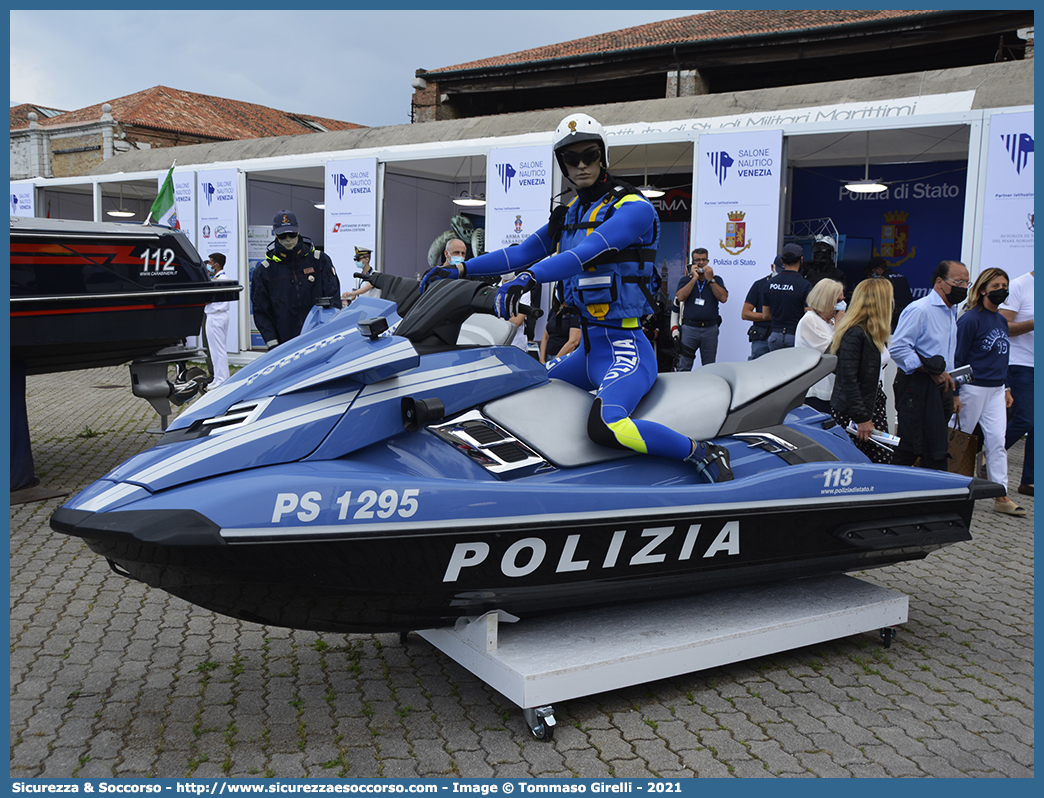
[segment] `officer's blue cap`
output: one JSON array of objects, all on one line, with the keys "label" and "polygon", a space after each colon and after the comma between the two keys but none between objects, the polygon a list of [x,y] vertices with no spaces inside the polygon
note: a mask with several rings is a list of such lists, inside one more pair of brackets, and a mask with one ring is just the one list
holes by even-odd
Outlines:
[{"label": "officer's blue cap", "polygon": [[273,234],[277,236],[284,233],[298,233],[299,229],[297,217],[292,211],[282,210],[275,215],[273,222]]},{"label": "officer's blue cap", "polygon": [[803,257],[803,251],[802,247],[796,244],[791,243],[784,246],[781,255],[781,260],[785,263],[792,263],[796,262]]}]

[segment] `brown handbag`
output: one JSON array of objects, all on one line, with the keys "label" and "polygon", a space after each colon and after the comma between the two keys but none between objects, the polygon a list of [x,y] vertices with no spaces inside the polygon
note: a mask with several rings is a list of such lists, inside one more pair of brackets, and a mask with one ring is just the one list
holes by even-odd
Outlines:
[{"label": "brown handbag", "polygon": [[966,433],[961,430],[959,413],[956,417],[956,426],[949,429],[948,436],[948,449],[947,470],[952,473],[958,473],[967,476],[974,476],[975,468],[975,460],[980,437],[972,433]]}]

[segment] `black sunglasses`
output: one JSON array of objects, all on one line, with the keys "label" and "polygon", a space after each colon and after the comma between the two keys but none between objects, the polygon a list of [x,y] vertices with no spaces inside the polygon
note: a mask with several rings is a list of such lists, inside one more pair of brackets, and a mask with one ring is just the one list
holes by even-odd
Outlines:
[{"label": "black sunglasses", "polygon": [[580,166],[581,162],[591,165],[600,163],[601,157],[601,150],[597,147],[593,147],[582,151],[565,151],[560,154],[564,164],[571,167],[576,167]]},{"label": "black sunglasses", "polygon": [[276,236],[277,239],[282,240],[290,238],[298,235],[297,233],[288,232],[279,234]]}]

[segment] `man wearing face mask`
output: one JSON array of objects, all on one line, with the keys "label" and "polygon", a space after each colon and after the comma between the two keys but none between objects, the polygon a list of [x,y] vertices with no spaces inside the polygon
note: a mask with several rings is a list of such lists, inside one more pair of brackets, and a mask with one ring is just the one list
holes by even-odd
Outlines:
[{"label": "man wearing face mask", "polygon": [[[368,275],[373,271],[371,264],[372,250],[356,246],[354,261],[356,271]],[[374,290],[373,284],[362,278],[356,277],[354,289],[341,295],[342,300],[351,301],[365,293],[369,293]],[[379,298],[381,292],[370,293],[372,298]]]},{"label": "man wearing face mask", "polygon": [[[467,251],[467,246],[463,240],[454,238],[448,241],[444,249],[442,266],[436,268],[465,271],[464,265]],[[496,276],[469,275],[466,278],[488,284],[496,284],[497,280]]]},{"label": "man wearing face mask", "polygon": [[655,261],[661,226],[655,209],[636,188],[610,175],[605,131],[598,121],[580,112],[564,118],[552,136],[553,152],[565,178],[577,192],[568,202],[553,209],[548,223],[518,245],[481,255],[462,265],[433,268],[422,279],[422,292],[434,280],[516,272],[514,277],[501,284],[496,299],[496,315],[508,319],[516,315],[522,296],[543,283],[562,280],[564,301],[580,311],[582,345],[548,364],[548,376],[595,393],[586,431],[594,443],[693,463],[698,478],[713,483],[733,479],[727,448],[707,441],[696,441],[661,424],[630,416],[657,379],[656,355],[640,324],[640,318],[653,311],[653,296],[658,289]]},{"label": "man wearing face mask", "polygon": [[339,282],[332,262],[327,254],[316,249],[310,239],[300,236],[298,222],[295,213],[284,210],[276,214],[273,221],[273,230],[276,240],[268,245],[265,258],[254,271],[251,281],[251,299],[254,322],[269,350],[299,335],[305,319],[320,297],[329,297],[332,307],[342,307]]},{"label": "man wearing face mask", "polygon": [[459,239],[452,239],[447,242],[444,251],[444,255],[443,266],[448,266],[457,267],[464,263],[467,249],[465,242]]},{"label": "man wearing face mask", "polygon": [[[229,310],[231,302],[209,302],[205,307],[205,329],[208,353],[212,364],[212,380],[209,387],[216,388],[229,378],[229,371],[227,347],[227,336],[229,324]],[[224,269],[226,258],[223,253],[211,253],[205,265],[212,281],[227,279]]]},{"label": "man wearing face mask", "polygon": [[896,448],[893,464],[911,465],[920,457],[924,467],[947,471],[947,423],[951,415],[960,410],[960,399],[953,394],[954,381],[949,372],[954,366],[957,329],[957,306],[967,298],[969,273],[965,265],[957,261],[948,260],[940,263],[933,274],[933,288],[928,295],[909,304],[900,316],[889,347],[890,354],[898,367],[893,387],[895,397],[900,443]]}]

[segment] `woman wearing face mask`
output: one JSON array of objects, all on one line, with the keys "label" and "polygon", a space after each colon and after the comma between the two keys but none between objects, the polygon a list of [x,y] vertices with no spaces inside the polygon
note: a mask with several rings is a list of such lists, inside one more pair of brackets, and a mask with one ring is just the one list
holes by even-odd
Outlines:
[{"label": "woman wearing face mask", "polygon": [[[1005,445],[1006,409],[1012,405],[1012,395],[1006,388],[1009,352],[1008,320],[999,312],[999,306],[1008,298],[1008,275],[1000,268],[988,268],[981,273],[970,290],[964,313],[957,321],[956,366],[971,365],[975,381],[958,387],[961,404],[959,419],[962,430],[971,432],[977,424],[983,429],[987,479],[1007,487],[1008,466]],[[1027,511],[1005,496],[996,500],[994,510],[1007,515],[1025,516]],[[954,415],[951,426],[956,426],[958,416]]]},{"label": "woman wearing face mask", "polygon": [[[821,353],[826,351],[831,342],[836,324],[844,318],[846,306],[844,298],[844,286],[839,282],[829,278],[823,278],[816,283],[806,299],[808,308],[795,328],[795,347],[813,349]],[[817,410],[830,414],[830,399],[834,383],[834,375],[830,374],[811,387],[807,393],[805,403]]]}]

